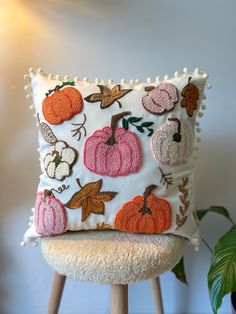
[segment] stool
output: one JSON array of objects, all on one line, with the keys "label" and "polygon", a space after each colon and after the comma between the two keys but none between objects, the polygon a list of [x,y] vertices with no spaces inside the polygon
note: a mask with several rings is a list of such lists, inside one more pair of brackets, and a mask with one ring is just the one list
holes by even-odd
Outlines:
[{"label": "stool", "polygon": [[90,231],[68,232],[60,236],[42,238],[41,245],[41,250],[44,258],[51,267],[56,271],[53,284],[49,306],[48,314],[57,314],[65,282],[66,277],[70,277],[76,280],[100,283],[111,284],[111,314],[128,314],[128,284],[143,280],[152,279],[152,287],[156,309],[156,313],[163,314],[163,310],[159,279],[157,277],[161,274],[171,270],[178,262],[183,255],[185,240],[184,238],[172,235],[149,235],[129,233],[112,230]]}]

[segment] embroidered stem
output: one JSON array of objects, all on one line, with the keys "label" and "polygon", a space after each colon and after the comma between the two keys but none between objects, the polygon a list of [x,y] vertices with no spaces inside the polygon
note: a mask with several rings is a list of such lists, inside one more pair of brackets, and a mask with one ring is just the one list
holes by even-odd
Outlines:
[{"label": "embroidered stem", "polygon": [[188,84],[190,84],[190,82],[192,78],[193,77],[189,77],[188,80]]},{"label": "embroidered stem", "polygon": [[173,136],[173,141],[178,142],[178,143],[181,142],[181,137],[182,139],[181,132],[181,123],[179,119],[175,118],[170,118],[167,120],[172,121],[178,122],[177,123],[178,126],[177,133],[174,133]]},{"label": "embroidered stem", "polygon": [[147,207],[147,199],[148,197],[151,193],[153,189],[157,188],[157,185],[149,185],[145,190],[143,194],[144,198],[144,200],[143,207],[138,211],[143,215],[147,214],[151,214],[152,213],[150,208]]},{"label": "embroidered stem", "polygon": [[69,188],[69,185],[66,186],[64,183],[62,186],[58,187],[58,190],[53,188],[50,190],[53,195],[54,195],[53,191],[60,194],[65,190]]},{"label": "embroidered stem", "polygon": [[84,121],[81,123],[72,123],[72,125],[77,126],[79,127],[70,131],[75,133],[71,136],[74,137],[78,134],[79,134],[77,141],[79,141],[81,139],[82,133],[81,135],[81,131],[83,128],[84,136],[85,138],[87,134],[87,132],[85,126],[85,125],[87,118],[85,113],[83,114],[84,116]]},{"label": "embroidered stem", "polygon": [[83,187],[80,182],[80,179],[78,178],[77,177],[76,181],[80,188],[82,189]]},{"label": "embroidered stem", "polygon": [[52,194],[51,190],[45,189],[44,192],[44,200],[49,196]]},{"label": "embroidered stem", "polygon": [[121,101],[115,100],[119,105],[119,108],[122,108],[122,106],[120,102]]},{"label": "embroidered stem", "polygon": [[171,172],[167,173],[164,173],[162,169],[159,167],[160,172],[161,174],[161,178],[160,182],[164,187],[166,184],[166,191],[168,187],[173,184],[173,178]]},{"label": "embroidered stem", "polygon": [[46,97],[47,97],[52,93],[58,91],[64,87],[65,86],[73,86],[76,84],[73,82],[64,82],[60,85],[56,85],[54,89],[50,90],[49,89],[47,93],[45,93]]},{"label": "embroidered stem", "polygon": [[178,185],[179,190],[181,194],[180,193],[179,197],[181,204],[179,207],[179,210],[180,214],[177,214],[176,217],[176,221],[177,229],[183,225],[186,221],[188,217],[186,214],[189,207],[190,202],[188,198],[188,186],[187,188],[188,181],[188,177],[184,177],[182,180],[182,184]]},{"label": "embroidered stem", "polygon": [[128,111],[124,111],[126,112],[122,112],[118,114],[112,116],[111,123],[111,127],[112,133],[110,137],[107,141],[106,144],[111,146],[115,144],[116,143],[117,143],[115,138],[115,134],[118,122],[122,117],[126,115],[130,115],[132,113]]}]

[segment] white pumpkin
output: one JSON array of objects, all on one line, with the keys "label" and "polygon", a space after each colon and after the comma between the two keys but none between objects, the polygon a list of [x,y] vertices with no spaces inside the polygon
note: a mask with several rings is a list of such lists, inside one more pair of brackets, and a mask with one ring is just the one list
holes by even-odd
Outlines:
[{"label": "white pumpkin", "polygon": [[152,150],[155,158],[163,164],[176,165],[181,164],[187,161],[193,152],[194,138],[192,130],[188,123],[181,121],[176,118],[172,118],[174,119],[169,119],[169,121],[161,126],[162,127],[153,134],[151,142]]}]

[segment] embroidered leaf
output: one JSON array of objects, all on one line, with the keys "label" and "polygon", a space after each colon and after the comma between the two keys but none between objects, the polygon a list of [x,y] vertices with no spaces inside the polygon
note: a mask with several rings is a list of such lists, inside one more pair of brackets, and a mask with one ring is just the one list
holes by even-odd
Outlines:
[{"label": "embroidered leaf", "polygon": [[42,122],[41,121],[40,126],[41,133],[45,141],[52,145],[56,143],[58,140],[54,134],[52,130],[46,123]]},{"label": "embroidered leaf", "polygon": [[154,87],[156,86],[146,86],[145,89],[146,92],[148,92],[156,88]]},{"label": "embroidered leaf", "polygon": [[111,224],[107,224],[103,222],[102,223],[98,223],[96,224],[96,228],[97,230],[101,230],[112,229],[112,225]]},{"label": "embroidered leaf", "polygon": [[189,77],[188,83],[183,89],[181,94],[183,97],[183,98],[181,102],[181,107],[185,107],[187,111],[188,116],[190,117],[194,116],[193,115],[194,110],[196,110],[198,105],[197,102],[199,98],[199,91],[197,87],[197,86],[192,83],[191,82],[192,77]]},{"label": "embroidered leaf", "polygon": [[186,215],[186,214],[190,204],[190,202],[188,199],[188,190],[187,185],[188,181],[188,177],[183,177],[182,180],[182,184],[178,185],[179,190],[181,194],[179,196],[180,202],[183,204],[179,206],[179,208],[180,216],[178,213],[176,216],[176,224],[178,229],[180,227],[187,221],[188,215]]},{"label": "embroidered leaf", "polygon": [[85,126],[86,120],[87,118],[85,113],[82,115],[84,115],[84,119],[82,123],[72,123],[73,126],[77,126],[79,127],[72,130],[71,131],[71,132],[75,133],[71,136],[74,137],[78,134],[78,138],[77,140],[78,142],[81,138],[82,134],[81,135],[81,130],[83,130],[84,136],[85,138],[87,134],[87,132]]},{"label": "embroidered leaf", "polygon": [[126,131],[127,129],[128,131],[129,125],[127,120],[123,118],[122,121],[122,126]]},{"label": "embroidered leaf", "polygon": [[142,117],[129,117],[128,120],[130,123],[134,123],[138,122],[142,120]]},{"label": "embroidered leaf", "polygon": [[148,132],[148,136],[152,136],[152,135],[154,132],[154,130],[150,128],[148,128],[149,134]]},{"label": "embroidered leaf", "polygon": [[84,98],[87,101],[93,103],[91,102],[95,102],[100,101],[100,108],[103,109],[110,107],[114,102],[117,102],[118,103],[120,108],[121,108],[121,103],[117,100],[121,98],[131,91],[133,90],[131,89],[125,89],[121,90],[121,86],[119,84],[117,85],[116,85],[111,89],[108,87],[104,85],[96,85],[99,87],[100,91],[100,93],[95,93],[88,96]]},{"label": "embroidered leaf", "polygon": [[236,291],[236,225],[231,230],[221,237],[214,248],[211,263],[211,267],[208,274],[208,284],[210,299],[212,307],[214,314],[216,314],[222,303],[222,300],[224,296],[235,291]]},{"label": "embroidered leaf", "polygon": [[144,130],[142,126],[136,126],[137,130],[142,133],[144,133]]},{"label": "embroidered leaf", "polygon": [[102,186],[102,179],[101,179],[97,181],[88,183],[82,187],[80,184],[79,178],[78,180],[77,178],[77,182],[81,188],[80,191],[75,193],[69,201],[64,205],[68,208],[73,209],[77,208],[82,207],[82,216],[81,221],[85,221],[87,218],[91,213],[95,214],[104,215],[105,207],[104,202],[110,201],[111,200],[116,196],[117,192],[107,191],[100,192],[100,190]]},{"label": "embroidered leaf", "polygon": [[161,178],[160,183],[164,186],[166,186],[166,191],[168,187],[173,184],[173,178],[171,173],[170,172],[168,173],[164,173],[162,169],[159,166],[159,170],[161,174]]},{"label": "embroidered leaf", "polygon": [[155,123],[151,122],[144,122],[140,125],[143,127],[149,127],[153,125]]},{"label": "embroidered leaf", "polygon": [[185,272],[184,263],[184,257],[182,257],[179,262],[172,270],[172,271],[175,275],[177,279],[181,281],[182,283],[187,284],[188,284],[187,281]]}]

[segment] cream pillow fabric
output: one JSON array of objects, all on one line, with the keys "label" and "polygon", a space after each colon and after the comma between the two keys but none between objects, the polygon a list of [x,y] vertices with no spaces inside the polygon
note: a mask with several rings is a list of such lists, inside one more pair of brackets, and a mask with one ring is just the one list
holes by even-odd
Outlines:
[{"label": "cream pillow fabric", "polygon": [[193,161],[195,144],[196,118],[202,114],[200,111],[207,77],[206,73],[197,69],[191,72],[186,69],[172,77],[165,76],[163,80],[157,79],[153,82],[149,79],[143,83],[133,80],[127,83],[123,80],[119,83],[98,81],[91,82],[87,79],[69,78],[44,74],[40,68],[37,72],[31,69],[26,77],[30,82],[26,87],[32,96],[35,113],[39,128],[39,146],[41,174],[30,227],[25,234],[23,244],[36,239],[41,236],[51,236],[63,233],[68,230],[113,229],[138,233],[170,233],[188,238],[193,244],[198,245],[198,228],[194,210],[194,184]]}]

